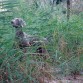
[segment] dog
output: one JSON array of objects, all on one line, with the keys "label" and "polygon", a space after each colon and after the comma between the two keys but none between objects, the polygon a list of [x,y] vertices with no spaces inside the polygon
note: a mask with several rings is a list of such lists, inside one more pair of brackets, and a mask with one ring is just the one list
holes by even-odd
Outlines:
[{"label": "dog", "polygon": [[[15,33],[15,40],[20,48],[23,48],[31,46],[38,45],[38,47],[36,51],[38,53],[45,53],[44,49],[45,51],[45,49],[41,47],[43,41],[45,43],[46,42],[47,44],[47,42],[46,38],[43,38],[42,40],[38,37],[27,34],[24,32],[23,32],[22,28],[26,25],[25,21],[21,18],[14,18],[11,22],[12,26],[15,27],[16,32]],[[40,45],[40,46],[39,47],[39,45]]]},{"label": "dog", "polygon": [[26,47],[34,45],[38,40],[39,42],[39,38],[37,37],[35,37],[25,33],[25,32],[22,31],[22,28],[26,25],[25,21],[22,20],[24,19],[18,18],[14,18],[11,22],[12,26],[15,27],[16,31],[15,36],[16,41],[17,41],[19,46],[22,47]]}]

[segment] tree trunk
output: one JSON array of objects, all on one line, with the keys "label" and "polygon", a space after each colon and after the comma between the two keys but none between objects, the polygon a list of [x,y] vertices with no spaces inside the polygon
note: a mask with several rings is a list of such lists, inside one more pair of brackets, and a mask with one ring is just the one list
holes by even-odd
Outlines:
[{"label": "tree trunk", "polygon": [[70,16],[70,0],[67,0],[67,20],[69,20]]}]

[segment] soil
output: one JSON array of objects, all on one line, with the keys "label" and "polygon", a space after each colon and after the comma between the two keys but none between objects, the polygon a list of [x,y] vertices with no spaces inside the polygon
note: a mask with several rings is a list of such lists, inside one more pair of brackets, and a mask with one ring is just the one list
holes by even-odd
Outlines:
[{"label": "soil", "polygon": [[66,77],[65,77],[59,80],[58,79],[52,80],[47,80],[47,78],[41,79],[43,80],[39,83],[83,83],[83,76],[77,76],[77,78],[76,79],[72,79],[72,77],[70,76]]}]

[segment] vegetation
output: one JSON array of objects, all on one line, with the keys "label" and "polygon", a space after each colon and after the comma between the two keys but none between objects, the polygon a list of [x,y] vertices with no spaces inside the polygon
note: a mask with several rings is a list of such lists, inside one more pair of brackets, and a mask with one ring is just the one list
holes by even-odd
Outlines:
[{"label": "vegetation", "polygon": [[[66,12],[67,10],[60,4],[52,6],[53,5],[49,3],[48,0],[46,0],[46,4],[43,3],[43,0],[42,1],[32,0],[8,0],[4,1],[0,1],[0,83],[43,83],[45,82],[41,80],[44,78],[53,79],[53,81],[56,77],[60,79],[61,76],[75,75],[78,74],[83,71],[83,12],[78,13],[80,14],[70,12],[70,17],[67,18],[70,20],[67,20]],[[35,50],[38,48],[34,46],[30,47],[27,47],[27,53],[24,53],[22,49],[18,48],[14,48],[15,38],[15,31],[13,27],[12,27],[10,23],[13,18],[16,18],[14,17],[19,17],[24,19],[26,22],[26,27],[22,30],[29,34],[34,35],[36,35],[42,38],[43,37],[47,38],[48,42],[47,44],[43,44],[47,51],[47,53],[42,56],[37,56],[39,55],[35,53]],[[65,15],[64,13],[65,10]]]}]

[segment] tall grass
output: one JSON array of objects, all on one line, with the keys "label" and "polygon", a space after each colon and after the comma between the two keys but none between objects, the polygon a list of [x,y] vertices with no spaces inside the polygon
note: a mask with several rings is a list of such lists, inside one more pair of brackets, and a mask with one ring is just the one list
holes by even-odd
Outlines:
[{"label": "tall grass", "polygon": [[[68,75],[77,71],[78,72],[82,71],[83,65],[83,32],[82,25],[83,27],[82,13],[77,16],[78,15],[71,15],[69,22],[68,20],[67,22],[66,15],[62,14],[62,12],[56,8],[56,11],[51,11],[51,7],[49,6],[44,8],[40,7],[35,7],[38,6],[34,3],[30,4],[24,0],[17,0],[17,5],[13,6],[13,4],[8,4],[9,9],[10,8],[12,7],[11,11],[12,12],[7,14],[6,12],[3,14],[0,14],[0,18],[3,15],[3,17],[0,22],[0,78],[1,76],[0,82],[4,83],[7,81],[14,83],[39,83],[42,79],[42,77],[46,77],[50,79],[56,74],[55,69],[52,73],[50,70],[52,69],[50,68],[56,69],[56,68],[60,69],[60,74],[64,75]],[[19,17],[23,18],[26,22],[27,26],[23,28],[23,31],[32,35],[36,35],[42,38],[43,37],[47,38],[48,42],[49,43],[45,44],[45,48],[47,49],[48,53],[49,56],[46,58],[48,59],[44,59],[44,56],[47,56],[45,53],[43,56],[38,56],[37,54],[33,55],[35,51],[36,47],[27,47],[27,53],[24,53],[21,49],[12,47],[14,42],[15,42],[14,37],[15,33],[14,28],[11,26],[10,21],[15,17]],[[12,17],[10,18],[9,19],[9,14]],[[7,2],[11,2],[10,0]],[[47,72],[48,70],[49,72]]]}]

